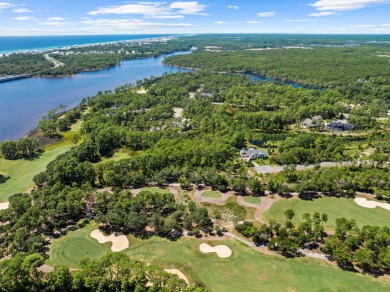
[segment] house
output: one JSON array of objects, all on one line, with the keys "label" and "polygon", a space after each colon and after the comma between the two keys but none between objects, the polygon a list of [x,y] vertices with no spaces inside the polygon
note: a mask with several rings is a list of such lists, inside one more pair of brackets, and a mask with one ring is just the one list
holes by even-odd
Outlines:
[{"label": "house", "polygon": [[303,121],[302,120],[301,126],[305,128],[315,128],[319,125],[320,125],[323,119],[321,115],[318,115],[313,117],[311,118],[312,119],[308,118]]},{"label": "house", "polygon": [[333,122],[328,124],[327,127],[329,130],[334,131],[347,131],[354,130],[355,128],[355,126],[347,121],[348,120],[337,120]]},{"label": "house", "polygon": [[204,92],[202,93],[201,94],[202,97],[211,98],[213,97],[213,94],[211,93]]},{"label": "house", "polygon": [[259,158],[263,159],[267,158],[267,154],[262,150],[258,150],[253,148],[251,148],[247,150],[243,149],[240,151],[240,155],[241,159],[245,159],[254,160]]}]

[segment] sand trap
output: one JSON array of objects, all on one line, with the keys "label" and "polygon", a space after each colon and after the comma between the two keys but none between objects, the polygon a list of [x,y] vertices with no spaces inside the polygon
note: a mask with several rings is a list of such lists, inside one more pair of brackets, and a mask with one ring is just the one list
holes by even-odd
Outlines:
[{"label": "sand trap", "polygon": [[183,109],[181,108],[173,108],[174,112],[174,117],[177,118],[181,118],[183,115]]},{"label": "sand trap", "polygon": [[129,242],[126,236],[122,234],[118,233],[115,233],[108,236],[106,236],[98,229],[94,229],[96,230],[91,231],[90,236],[95,239],[97,239],[99,243],[113,242],[112,243],[111,250],[114,252],[119,252],[129,247]]},{"label": "sand trap", "polygon": [[148,92],[143,88],[139,89],[136,91],[138,94],[145,94]]},{"label": "sand trap", "polygon": [[0,210],[4,210],[9,208],[9,202],[3,202],[5,203],[0,203]]},{"label": "sand trap", "polygon": [[46,274],[50,273],[54,271],[54,267],[44,264],[43,265],[37,268],[37,270]]},{"label": "sand trap", "polygon": [[179,270],[177,269],[164,269],[164,271],[168,273],[177,275],[180,279],[183,279],[187,284],[188,286],[189,284],[187,277]]},{"label": "sand trap", "polygon": [[354,201],[360,206],[368,208],[372,208],[372,209],[377,207],[381,207],[382,208],[390,211],[390,204],[386,203],[383,203],[375,201],[369,201],[365,198],[355,198]]},{"label": "sand trap", "polygon": [[202,243],[199,247],[200,251],[204,253],[208,253],[215,252],[221,258],[227,258],[231,256],[232,255],[232,251],[228,246],[224,245],[220,245],[213,247],[206,243]]}]

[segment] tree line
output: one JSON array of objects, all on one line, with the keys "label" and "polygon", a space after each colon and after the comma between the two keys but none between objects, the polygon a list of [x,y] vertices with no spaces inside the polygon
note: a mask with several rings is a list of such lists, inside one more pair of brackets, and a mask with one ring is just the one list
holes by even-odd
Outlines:
[{"label": "tree line", "polygon": [[334,261],[342,268],[347,270],[358,271],[375,275],[389,274],[390,270],[390,252],[388,248],[390,241],[390,231],[388,227],[366,226],[360,229],[356,225],[356,221],[353,219],[340,218],[336,219],[336,230],[334,235],[328,235],[324,230],[323,224],[328,220],[327,214],[321,214],[316,212],[312,215],[308,213],[303,214],[302,218],[304,222],[295,227],[291,220],[295,215],[293,209],[287,209],[285,213],[286,217],[286,221],[284,225],[271,221],[257,229],[252,222],[247,221],[235,225],[235,229],[240,233],[246,237],[251,237],[256,244],[263,245],[267,245],[269,249],[281,254],[286,257],[296,257],[303,256],[302,249],[308,248],[311,249],[316,248],[327,254],[330,259]]}]

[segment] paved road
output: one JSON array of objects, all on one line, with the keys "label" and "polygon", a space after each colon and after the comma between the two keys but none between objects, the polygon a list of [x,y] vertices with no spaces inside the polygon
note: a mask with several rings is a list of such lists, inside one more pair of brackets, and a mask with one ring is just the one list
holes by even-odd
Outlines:
[{"label": "paved road", "polygon": [[[257,173],[263,174],[268,173],[277,173],[283,171],[283,166],[262,165],[262,166],[259,165],[255,163],[252,163],[255,165],[255,169]],[[352,165],[352,162],[321,162],[320,165],[323,168],[329,167],[344,166]],[[315,164],[311,164],[307,166],[303,165],[297,165],[296,168],[297,171],[303,171],[309,169],[313,169],[315,166]]]},{"label": "paved road", "polygon": [[60,67],[65,65],[64,63],[60,62],[49,56],[49,54],[44,54],[45,59],[53,63],[54,64],[54,68]]},{"label": "paved road", "polygon": [[[236,235],[229,232],[225,232],[223,233],[245,244],[250,247],[259,251],[259,250],[255,244],[254,243],[247,240],[246,239]],[[325,254],[321,254],[309,252],[305,251],[306,250],[299,249],[299,251],[303,253],[307,257],[324,260],[328,260],[327,256]]]},{"label": "paved road", "polygon": [[223,233],[245,244],[252,248],[254,248],[257,246],[254,243],[247,240],[241,237],[236,235],[229,232],[225,232]]}]

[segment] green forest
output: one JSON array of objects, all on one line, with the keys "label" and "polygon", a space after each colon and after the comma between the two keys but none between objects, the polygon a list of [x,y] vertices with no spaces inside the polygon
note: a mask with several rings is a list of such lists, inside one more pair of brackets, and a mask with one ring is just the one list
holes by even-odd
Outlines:
[{"label": "green forest", "polygon": [[[180,279],[164,272],[162,268],[131,259],[125,254],[108,254],[99,259],[84,258],[74,272],[60,265],[47,275],[37,270],[46,260],[51,241],[95,222],[105,234],[120,232],[140,239],[163,238],[176,242],[186,231],[197,237],[226,233],[221,222],[226,216],[236,232],[257,246],[266,245],[269,252],[289,257],[302,257],[302,249],[311,248],[319,250],[342,269],[377,276],[388,275],[390,271],[389,226],[358,226],[354,218],[336,218],[334,233],[327,233],[324,227],[329,218],[326,213],[305,213],[300,224],[293,224],[294,209],[285,211],[286,223],[257,221],[255,206],[264,200],[287,200],[292,197],[310,202],[320,197],[355,198],[359,192],[367,193],[378,202],[390,202],[390,132],[388,114],[390,107],[390,59],[376,56],[390,52],[386,44],[363,45],[365,37],[356,37],[356,46],[345,46],[345,37],[326,38],[286,36],[282,38],[249,36],[243,41],[237,35],[228,40],[224,36],[180,37],[165,44],[151,44],[138,54],[91,54],[81,59],[78,54],[52,56],[66,66],[47,69],[46,60],[37,55],[23,65],[7,69],[6,62],[24,62],[15,55],[0,59],[1,74],[15,74],[33,72],[39,75],[64,75],[114,66],[121,60],[162,54],[197,47],[197,52],[165,59],[168,64],[199,69],[193,72],[169,74],[142,80],[84,98],[75,108],[69,109],[62,105],[52,110],[39,121],[39,131],[44,136],[75,147],[48,163],[46,170],[34,176],[35,188],[29,193],[9,194],[9,208],[0,211],[0,258],[0,291],[26,291],[23,287],[31,287],[30,291],[206,291],[203,283],[198,282],[189,287]],[[34,136],[0,143],[2,160],[37,159],[47,149]],[[254,73],[285,81],[293,81],[305,86],[292,86],[275,82],[253,80],[250,75],[241,73]],[[183,192],[178,194],[154,191],[151,187],[167,188],[176,183]],[[329,125],[339,120],[354,124],[349,130],[334,130]],[[243,157],[240,150],[248,148],[266,153],[264,157]],[[204,189],[213,191],[212,196],[201,203],[193,198]],[[239,204],[239,196],[252,199],[249,207]],[[313,127],[305,127],[303,121],[320,117]],[[295,46],[301,44],[311,49],[286,49],[279,46]],[[262,167],[278,167],[281,171],[261,172]],[[207,46],[220,46],[221,52],[207,51]],[[247,51],[247,48],[275,48],[262,51]],[[78,48],[80,54],[99,47]],[[6,183],[7,176],[0,173],[0,184]],[[220,192],[229,198],[220,201]],[[136,189],[141,191],[135,195],[131,192]],[[74,129],[70,143],[69,132]],[[325,161],[330,167],[321,167]]]}]

